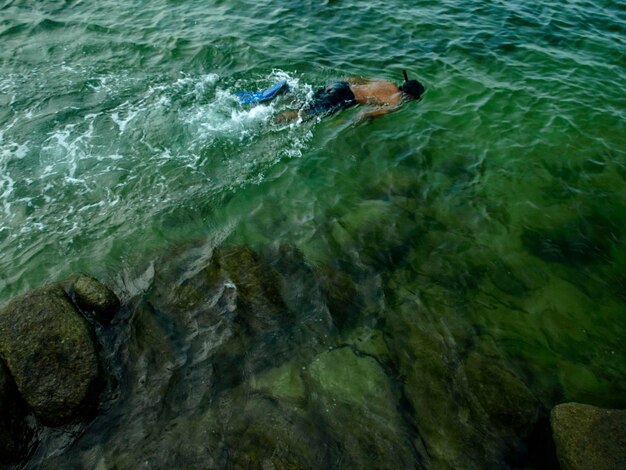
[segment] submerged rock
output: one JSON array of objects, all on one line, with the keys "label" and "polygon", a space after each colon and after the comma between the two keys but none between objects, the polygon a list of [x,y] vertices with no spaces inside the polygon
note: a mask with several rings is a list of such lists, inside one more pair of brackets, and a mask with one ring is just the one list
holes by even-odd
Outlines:
[{"label": "submerged rock", "polygon": [[366,355],[374,359],[381,364],[390,366],[392,361],[390,352],[384,337],[384,333],[380,330],[367,327],[359,327],[349,333],[345,339],[346,343],[350,345],[359,355]]},{"label": "submerged rock", "polygon": [[300,402],[304,402],[305,398],[305,386],[301,376],[302,372],[301,368],[296,364],[292,362],[275,368],[270,369],[257,376],[251,377],[250,384],[251,389],[264,392],[278,399],[287,401]]},{"label": "submerged rock", "polygon": [[420,228],[411,217],[411,212],[402,207],[389,201],[377,200],[366,200],[355,206],[353,210],[334,222],[331,228],[331,232],[334,239],[343,252],[348,254],[358,262],[380,268],[393,267],[399,262],[409,249],[420,232]]},{"label": "submerged rock", "polygon": [[345,347],[319,354],[307,369],[311,407],[325,422],[324,428],[329,434],[330,440],[337,442],[341,449],[342,468],[370,468],[385,469],[414,468],[418,459],[414,449],[418,445],[413,441],[416,437],[407,427],[403,416],[398,412],[399,394],[383,368],[373,357],[356,355],[350,347]]},{"label": "submerged rock", "polygon": [[325,437],[322,422],[311,420],[306,410],[289,400],[285,402],[260,395],[249,395],[242,389],[236,390],[221,399],[218,407],[212,414],[212,419],[207,421],[209,414],[205,415],[204,428],[209,429],[217,424],[223,431],[223,437],[217,445],[215,455],[225,456],[213,468],[286,469],[330,468],[333,462],[331,449]]},{"label": "submerged rock", "polygon": [[[194,316],[211,317],[216,323],[225,318],[232,318],[244,325],[250,334],[261,334],[277,326],[286,309],[278,287],[279,283],[275,272],[263,263],[254,251],[245,246],[235,246],[215,250],[212,257],[199,270],[194,266],[170,266],[158,267],[154,284],[148,296],[151,303],[157,308],[174,316],[186,311],[186,316]],[[192,268],[197,271],[188,273]]]},{"label": "submerged rock", "polygon": [[108,468],[138,468],[147,466],[153,468],[218,469],[302,469],[331,468],[340,456],[331,453],[334,448],[325,440],[321,423],[310,419],[302,408],[290,401],[286,403],[260,393],[251,393],[245,386],[230,390],[214,400],[211,408],[173,417],[164,428],[153,429],[148,434],[143,429],[135,435],[139,440],[131,445],[124,438],[104,446],[103,452]]},{"label": "submerged rock", "polygon": [[334,401],[340,403],[347,403],[380,417],[396,416],[395,397],[388,378],[379,364],[372,358],[367,356],[361,357],[354,354],[350,348],[344,347],[339,349],[323,353],[316,358],[309,367],[308,374],[318,390],[328,395]]},{"label": "submerged rock", "polygon": [[[287,360],[293,353],[292,317],[281,292],[281,277],[256,251],[244,246],[217,247],[209,247],[199,250],[190,250],[177,257],[165,257],[156,265],[154,281],[146,296],[146,307],[161,325],[167,325],[168,336],[176,342],[177,355],[188,348],[189,360],[178,358],[186,375],[183,382],[174,382],[175,393],[198,395],[198,400],[202,400],[198,393],[187,390],[194,380],[211,382],[211,393],[234,387],[243,381],[245,377]],[[184,344],[179,338],[188,338],[188,344]]]},{"label": "submerged rock", "polygon": [[396,290],[396,306],[387,312],[384,331],[395,365],[404,382],[404,395],[411,408],[432,468],[458,468],[473,469],[519,467],[525,465],[529,458],[524,441],[532,431],[539,414],[539,404],[523,382],[507,367],[497,351],[466,353],[473,343],[466,338],[476,338],[475,333],[466,322],[466,305],[462,302],[463,298],[450,290],[421,282],[412,284],[404,293],[401,288]]},{"label": "submerged rock", "polygon": [[531,431],[538,418],[539,405],[525,384],[503,365],[498,360],[473,352],[466,358],[465,369],[470,390],[489,417],[491,424],[495,427],[501,429],[510,429],[516,431],[525,436]]},{"label": "submerged rock", "polygon": [[280,291],[288,316],[288,333],[292,338],[294,343],[300,345],[308,344],[307,349],[323,348],[331,342],[335,331],[333,318],[325,297],[323,288],[313,269],[309,265],[304,255],[296,246],[284,243],[273,243],[263,250],[263,255],[275,272],[279,281]]},{"label": "submerged rock", "polygon": [[555,406],[551,413],[551,422],[558,458],[563,470],[610,470],[626,468],[626,410],[603,409],[588,405],[575,403],[566,403]]},{"label": "submerged rock", "polygon": [[32,436],[33,431],[26,421],[27,410],[25,405],[19,396],[15,387],[13,380],[3,364],[0,362],[0,465],[6,465],[17,462],[24,456],[29,442]]},{"label": "submerged rock", "polygon": [[253,332],[259,333],[274,325],[278,317],[285,315],[285,306],[278,287],[279,281],[274,271],[263,264],[256,253],[248,247],[233,247],[219,250],[215,255],[215,260],[222,271],[234,285],[238,292],[238,301],[239,313]]},{"label": "submerged rock", "polygon": [[341,271],[332,269],[328,267],[323,267],[318,269],[316,273],[329,311],[332,316],[333,322],[340,330],[356,320],[363,306],[363,302],[357,289],[355,281],[347,274]]},{"label": "submerged rock", "polygon": [[0,313],[0,352],[7,365],[21,395],[29,406],[44,423],[54,425],[64,424],[76,418],[93,405],[99,370],[95,347],[87,322],[81,316],[60,286],[53,285],[33,290],[11,301]]},{"label": "submerged rock", "polygon": [[93,277],[82,274],[72,278],[68,293],[80,310],[95,317],[101,324],[108,324],[120,308],[120,301],[113,291]]},{"label": "submerged rock", "polygon": [[611,216],[607,216],[597,211],[586,216],[573,219],[563,224],[549,229],[525,228],[522,234],[522,241],[527,250],[534,255],[546,261],[558,262],[573,265],[584,265],[594,262],[611,260],[612,255],[611,251],[616,241],[620,239],[621,233],[620,226]]}]

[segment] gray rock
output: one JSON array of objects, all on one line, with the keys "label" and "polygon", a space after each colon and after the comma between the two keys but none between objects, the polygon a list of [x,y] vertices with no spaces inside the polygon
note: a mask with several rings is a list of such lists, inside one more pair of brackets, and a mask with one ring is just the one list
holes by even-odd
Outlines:
[{"label": "gray rock", "polygon": [[113,291],[106,286],[92,277],[82,274],[77,276],[72,280],[69,294],[77,306],[84,312],[93,315],[101,324],[108,324],[120,308],[120,301]]},{"label": "gray rock", "polygon": [[53,285],[36,289],[12,300],[0,313],[0,353],[4,359],[22,397],[39,418],[46,424],[57,425],[66,423],[78,417],[95,402],[95,390],[99,370],[95,347],[87,322],[77,311],[60,286]]},{"label": "gray rock", "polygon": [[564,403],[553,408],[550,419],[559,462],[564,470],[609,470],[626,469],[626,410],[620,410],[604,409],[588,405],[575,403]]},{"label": "gray rock", "polygon": [[25,405],[18,394],[12,379],[5,366],[0,362],[0,465],[6,465],[17,462],[25,453],[28,444],[32,436],[33,431],[26,421],[27,410]]}]

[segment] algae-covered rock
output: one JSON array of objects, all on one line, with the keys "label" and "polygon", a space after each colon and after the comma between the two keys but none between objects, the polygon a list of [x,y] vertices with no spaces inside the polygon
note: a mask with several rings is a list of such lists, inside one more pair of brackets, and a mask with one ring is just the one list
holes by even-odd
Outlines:
[{"label": "algae-covered rock", "polygon": [[175,417],[168,421],[166,429],[160,428],[142,437],[135,445],[129,445],[121,439],[117,444],[117,449],[105,448],[109,468],[138,468],[144,466],[152,468],[220,469],[299,469],[332,468],[332,463],[341,457],[335,453],[331,459],[332,444],[325,440],[323,427],[319,421],[309,419],[304,409],[290,401],[286,403],[257,393],[251,393],[246,387],[239,387],[228,391],[213,401],[213,406],[208,409]]},{"label": "algae-covered rock", "polygon": [[84,312],[92,315],[100,322],[104,324],[108,324],[120,308],[120,302],[118,298],[112,290],[94,278],[86,275],[78,275],[73,279],[69,290],[69,294],[77,306]]},{"label": "algae-covered rock", "polygon": [[339,349],[323,353],[312,362],[308,369],[308,374],[315,386],[338,402],[351,404],[376,415],[386,417],[395,415],[395,397],[388,378],[379,364],[373,358],[366,356],[362,357],[356,356],[350,348],[345,347]]},{"label": "algae-covered rock", "polygon": [[585,216],[573,219],[558,226],[547,229],[537,228],[526,228],[522,235],[523,244],[532,254],[547,261],[552,261],[575,265],[582,265],[601,260],[605,261],[611,259],[611,251],[613,244],[613,240],[620,240],[621,226],[613,217],[605,215],[598,209]]},{"label": "algae-covered rock", "polygon": [[[154,311],[147,305],[142,303],[133,308],[132,318],[130,322],[130,336],[128,342],[128,358],[129,362],[127,377],[129,383],[128,400],[136,399],[157,408],[161,405],[161,401],[168,391],[172,377],[176,370],[175,365],[180,362],[171,333],[171,325],[166,318]],[[148,414],[144,408],[142,415]]]},{"label": "algae-covered rock", "polygon": [[355,320],[363,306],[363,302],[359,295],[355,282],[349,275],[344,272],[327,267],[321,267],[316,272],[326,303],[335,325],[341,329]]},{"label": "algae-covered rock", "polygon": [[162,325],[167,325],[168,333],[172,338],[187,338],[188,362],[182,357],[185,379],[180,379],[177,374],[172,377],[176,390],[169,398],[173,403],[176,394],[199,396],[200,392],[187,390],[183,384],[210,378],[212,393],[238,385],[247,377],[286,361],[293,353],[291,319],[280,289],[281,278],[268,262],[252,249],[244,246],[232,246],[188,251],[176,257],[165,257],[156,264],[154,281],[146,296],[147,306]]},{"label": "algae-covered rock", "polygon": [[87,324],[59,286],[54,285],[34,290],[11,301],[0,313],[0,352],[6,363],[21,395],[30,407],[43,422],[54,425],[62,424],[72,420],[88,409],[94,402],[96,385],[99,373],[95,346]]},{"label": "algae-covered rock", "polygon": [[379,363],[370,356],[357,356],[349,346],[323,353],[316,357],[307,369],[311,398],[313,407],[326,423],[325,428],[342,449],[342,468],[375,468],[384,469],[411,468],[416,466],[417,457],[414,450],[416,444],[398,410],[399,396],[393,384]]},{"label": "algae-covered rock", "polygon": [[283,403],[259,396],[240,396],[236,393],[227,399],[228,405],[222,405],[218,421],[224,431],[223,439],[218,448],[222,450],[229,449],[226,460],[217,468],[281,469],[288,470],[315,468],[329,468],[332,461],[330,457],[331,453],[321,423],[312,420],[302,408],[295,406],[287,406]]},{"label": "algae-covered rock", "polygon": [[216,251],[215,260],[221,269],[235,286],[239,293],[239,299],[240,312],[251,329],[256,332],[261,332],[276,321],[276,317],[285,314],[285,307],[278,287],[279,282],[275,273],[272,269],[262,263],[257,254],[248,247],[231,247]]},{"label": "algae-covered rock", "polygon": [[233,317],[246,326],[251,334],[260,334],[275,327],[285,312],[285,306],[278,288],[279,282],[274,271],[262,262],[258,255],[251,248],[240,246],[216,249],[208,262],[195,272],[188,273],[194,266],[173,266],[157,267],[155,282],[149,294],[149,300],[156,307],[171,314],[184,311],[189,315],[211,317],[216,322],[223,318]]},{"label": "algae-covered rock", "polygon": [[305,399],[305,386],[301,377],[302,369],[296,363],[287,363],[282,366],[267,370],[257,376],[251,378],[250,385],[253,390],[262,391],[282,400],[287,400],[301,402]]},{"label": "algae-covered rock", "polygon": [[417,235],[419,228],[412,219],[410,212],[388,201],[378,200],[368,200],[360,203],[350,212],[341,217],[332,227],[332,235],[344,253],[348,253],[357,260],[379,267],[393,266],[399,261],[409,248],[412,242]]},{"label": "algae-covered rock", "polygon": [[603,409],[589,405],[574,403],[566,403],[555,406],[551,413],[551,422],[558,458],[563,470],[613,470],[626,468],[626,410]]},{"label": "algae-covered rock", "polygon": [[497,360],[472,352],[465,361],[465,369],[470,391],[480,403],[482,407],[489,417],[491,422],[496,428],[516,431],[526,435],[531,431],[538,417],[539,405],[525,384],[501,363]]},{"label": "algae-covered rock", "polygon": [[0,361],[0,465],[7,465],[19,461],[21,457],[25,454],[28,444],[32,436],[33,431],[27,423],[26,418],[27,410],[25,405],[19,396],[11,377],[4,365]]},{"label": "algae-covered rock", "polygon": [[521,296],[526,294],[530,289],[523,279],[518,278],[512,268],[499,260],[490,265],[487,270],[487,273],[491,281],[498,289],[506,294],[514,296]]},{"label": "algae-covered rock", "polygon": [[[515,448],[521,445],[514,427],[509,426],[511,421],[522,427],[530,423],[536,407],[529,411],[508,410],[506,400],[497,401],[498,386],[492,383],[501,375],[510,381],[516,394],[527,399],[524,387],[507,371],[489,369],[486,373],[476,369],[482,367],[478,361],[471,360],[469,378],[464,366],[464,350],[463,339],[472,335],[462,321],[464,304],[456,301],[458,295],[449,290],[423,284],[421,292],[414,284],[409,290],[398,289],[396,293],[398,305],[386,313],[385,331],[394,361],[404,383],[403,391],[419,430],[432,468],[464,468],[468,469],[505,468],[509,459],[522,459]],[[480,384],[487,389],[491,388],[489,397],[483,397],[484,403],[479,400]]]},{"label": "algae-covered rock", "polygon": [[289,314],[284,325],[294,343],[301,346],[301,351],[312,350],[316,352],[330,343],[335,332],[335,325],[320,282],[304,255],[296,246],[284,243],[273,243],[263,250],[264,258],[275,272],[280,285],[280,293],[286,309]]},{"label": "algae-covered rock", "polygon": [[368,356],[374,358],[381,364],[390,364],[391,360],[390,353],[383,334],[381,330],[363,326],[355,329],[347,336],[345,340],[347,344],[351,345],[359,354]]}]

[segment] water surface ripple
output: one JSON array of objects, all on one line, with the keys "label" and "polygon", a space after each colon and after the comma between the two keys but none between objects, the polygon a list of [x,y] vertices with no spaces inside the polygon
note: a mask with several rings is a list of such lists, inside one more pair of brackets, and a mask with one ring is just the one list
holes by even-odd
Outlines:
[{"label": "water surface ripple", "polygon": [[[276,2],[239,0],[0,1],[0,304],[29,289],[82,270],[110,283],[129,305],[102,341],[111,376],[99,417],[72,437],[44,432],[30,465],[130,468],[142,460],[158,467],[183,456],[188,467],[247,464],[228,452],[237,447],[237,427],[223,415],[259,406],[248,418],[290,422],[292,434],[310,437],[314,449],[326,449],[316,464],[347,468],[367,461],[367,451],[408,457],[387,463],[429,468],[548,467],[553,450],[538,437],[547,435],[547,411],[558,402],[577,401],[611,407],[626,407],[626,316],[626,131],[626,8],[616,0],[527,2],[389,1],[341,0]],[[225,320],[204,320],[189,312],[174,321],[162,311],[149,315],[160,282],[183,283],[197,273],[220,246],[250,246],[277,271],[288,307],[297,312],[300,329],[278,329],[255,339],[241,365],[246,375],[233,386],[205,374],[232,333]],[[306,101],[317,87],[343,76],[375,76],[399,81],[403,67],[427,86],[423,99],[375,121],[354,126],[355,109],[305,124],[275,124],[272,115]],[[508,381],[490,373],[493,364],[535,400],[534,432],[508,424],[508,405],[481,402],[472,383]],[[381,411],[350,402],[330,417],[323,410],[337,397],[365,391],[333,381],[333,362],[361,372],[388,392],[394,405]],[[277,382],[295,374],[306,386],[294,412],[255,402],[269,369]],[[245,107],[237,103],[235,91],[264,88],[280,78],[288,81],[293,92],[268,104]],[[356,428],[380,423],[379,435],[401,436],[399,443],[341,441],[341,422],[351,418]],[[179,442],[199,442],[206,422],[221,424],[220,437],[206,445],[212,460]],[[345,318],[338,318],[327,285],[352,284],[355,301],[340,305]],[[140,334],[152,321],[164,328],[165,368],[154,355],[160,350]],[[223,286],[216,295],[223,313],[228,310],[228,289]],[[319,388],[334,399],[319,402]]]}]

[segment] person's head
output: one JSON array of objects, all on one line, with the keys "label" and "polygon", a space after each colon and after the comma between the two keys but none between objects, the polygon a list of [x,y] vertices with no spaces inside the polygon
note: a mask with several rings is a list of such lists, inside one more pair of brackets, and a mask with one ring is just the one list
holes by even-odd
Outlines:
[{"label": "person's head", "polygon": [[405,81],[400,85],[398,87],[401,91],[411,99],[419,99],[425,90],[424,86],[420,82],[416,80],[409,80],[406,70],[403,70],[403,73]]}]

